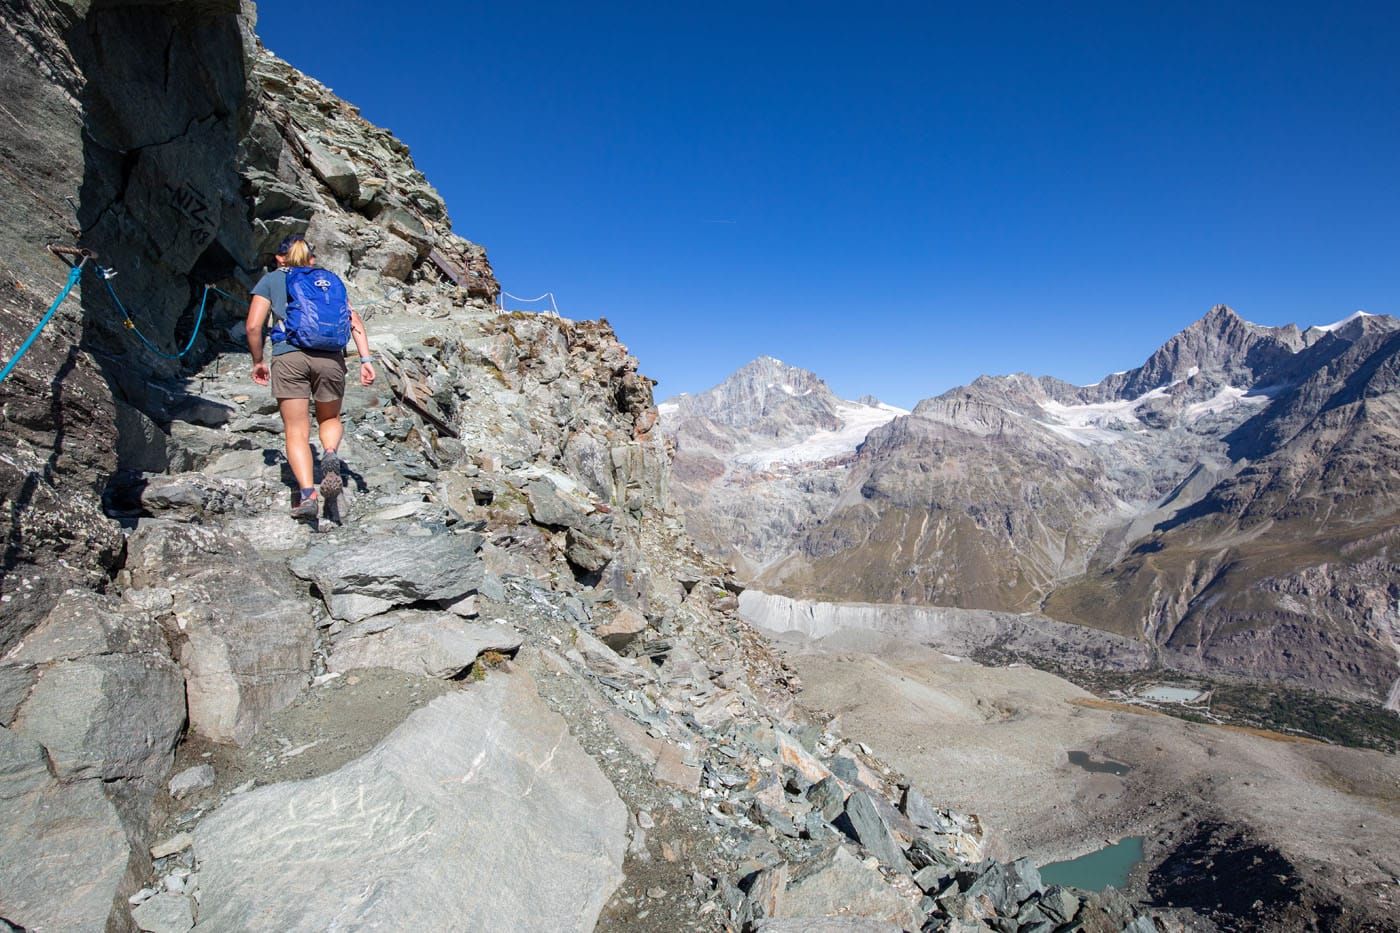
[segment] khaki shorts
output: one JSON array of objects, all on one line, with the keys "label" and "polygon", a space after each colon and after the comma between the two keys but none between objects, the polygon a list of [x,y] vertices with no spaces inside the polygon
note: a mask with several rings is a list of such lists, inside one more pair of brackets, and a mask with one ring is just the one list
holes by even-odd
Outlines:
[{"label": "khaki shorts", "polygon": [[346,388],[346,366],[343,353],[335,351],[313,351],[296,350],[273,356],[270,363],[270,380],[272,395],[278,399],[313,399],[318,402],[333,402],[343,399]]}]

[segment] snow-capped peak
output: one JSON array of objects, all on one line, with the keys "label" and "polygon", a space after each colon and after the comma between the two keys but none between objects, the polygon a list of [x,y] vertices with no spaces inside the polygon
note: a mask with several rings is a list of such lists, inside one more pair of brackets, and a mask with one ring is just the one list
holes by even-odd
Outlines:
[{"label": "snow-capped peak", "polygon": [[1326,325],[1315,325],[1308,329],[1328,333],[1338,330],[1356,319],[1374,316],[1370,313],[1363,310],[1358,310],[1350,315],[1342,319]]}]

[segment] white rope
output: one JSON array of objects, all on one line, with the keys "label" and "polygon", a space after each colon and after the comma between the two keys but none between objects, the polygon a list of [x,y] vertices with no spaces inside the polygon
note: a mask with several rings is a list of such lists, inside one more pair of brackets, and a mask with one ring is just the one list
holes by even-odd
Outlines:
[{"label": "white rope", "polygon": [[511,294],[502,290],[500,294],[501,296],[501,307],[502,311],[507,310],[505,306],[505,299],[509,298],[516,301],[528,303],[538,302],[543,300],[548,299],[554,315],[558,316],[559,313],[553,292],[547,292],[535,298],[525,298]]}]

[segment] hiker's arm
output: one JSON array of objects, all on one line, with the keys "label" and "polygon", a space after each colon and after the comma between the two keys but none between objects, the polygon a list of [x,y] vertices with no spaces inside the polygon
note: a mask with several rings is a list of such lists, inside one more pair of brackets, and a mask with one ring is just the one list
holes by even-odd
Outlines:
[{"label": "hiker's arm", "polygon": [[263,330],[271,308],[271,303],[267,298],[260,296],[253,296],[245,323],[246,337],[253,363],[252,378],[257,385],[267,385],[269,380],[269,368],[263,361]]},{"label": "hiker's arm", "polygon": [[351,307],[351,332],[360,360],[360,380],[362,385],[369,386],[375,381],[376,373],[373,365],[370,361],[371,352],[363,323],[357,312]]}]

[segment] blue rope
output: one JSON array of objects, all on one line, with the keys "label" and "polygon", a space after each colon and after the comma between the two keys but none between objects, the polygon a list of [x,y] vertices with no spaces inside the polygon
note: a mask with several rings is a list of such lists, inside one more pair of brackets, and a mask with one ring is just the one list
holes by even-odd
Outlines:
[{"label": "blue rope", "polygon": [[4,381],[27,352],[63,302],[78,282],[82,268],[81,263],[72,268],[67,281],[64,287],[35,327],[0,372],[0,384]]},{"label": "blue rope", "polygon": [[122,303],[111,283],[110,278],[104,275],[103,281],[115,305],[124,317],[126,326],[151,352],[164,359],[177,360],[182,358],[192,350],[201,328],[210,292],[215,292],[233,301],[232,295],[210,284],[205,284],[193,330],[184,348],[174,354],[164,351],[153,343],[137,328],[134,320],[128,310]]}]

